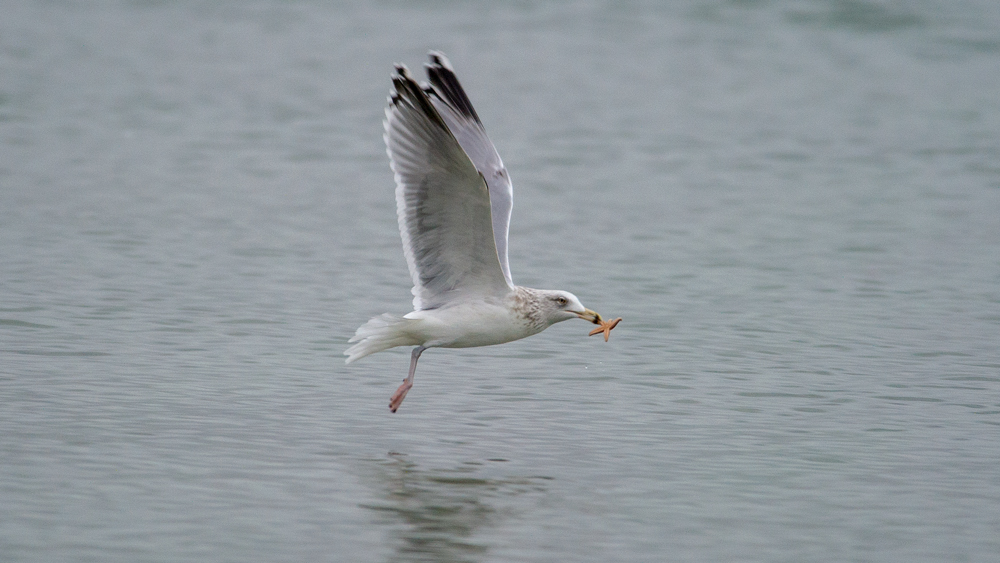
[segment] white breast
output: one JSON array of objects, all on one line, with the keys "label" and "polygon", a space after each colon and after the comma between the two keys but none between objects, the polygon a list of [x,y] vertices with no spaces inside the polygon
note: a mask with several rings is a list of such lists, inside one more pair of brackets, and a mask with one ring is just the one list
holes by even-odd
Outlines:
[{"label": "white breast", "polygon": [[434,346],[454,348],[485,346],[506,343],[539,333],[539,329],[530,325],[524,317],[507,304],[472,301],[438,309],[415,311],[407,314],[406,318],[421,321],[412,325],[412,334],[426,346]]}]

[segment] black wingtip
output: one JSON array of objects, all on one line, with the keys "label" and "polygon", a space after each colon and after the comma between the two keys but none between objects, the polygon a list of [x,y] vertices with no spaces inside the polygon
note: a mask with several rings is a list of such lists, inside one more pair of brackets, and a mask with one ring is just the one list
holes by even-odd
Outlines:
[{"label": "black wingtip", "polygon": [[453,72],[453,69],[447,57],[442,52],[434,50],[430,50],[429,53],[431,64],[440,66]]},{"label": "black wingtip", "polygon": [[429,55],[430,61],[425,66],[433,91],[437,96],[460,113],[473,120],[481,126],[481,122],[467,95],[459,82],[450,62],[444,54],[438,51],[430,51]]},{"label": "black wingtip", "polygon": [[447,126],[422,89],[411,76],[407,67],[402,64],[395,64],[396,73],[392,77],[394,90],[390,95],[390,103],[397,106],[404,100],[414,107],[418,109],[434,122],[447,130]]}]

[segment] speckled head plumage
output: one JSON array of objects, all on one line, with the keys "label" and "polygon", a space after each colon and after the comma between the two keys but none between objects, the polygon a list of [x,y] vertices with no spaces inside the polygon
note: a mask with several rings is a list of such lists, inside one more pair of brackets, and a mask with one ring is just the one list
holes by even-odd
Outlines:
[{"label": "speckled head plumage", "polygon": [[579,299],[572,293],[561,290],[541,290],[517,286],[515,290],[515,300],[517,308],[531,324],[541,330],[556,323],[575,318],[580,318],[588,321],[598,323],[601,318],[599,314],[583,306]]}]

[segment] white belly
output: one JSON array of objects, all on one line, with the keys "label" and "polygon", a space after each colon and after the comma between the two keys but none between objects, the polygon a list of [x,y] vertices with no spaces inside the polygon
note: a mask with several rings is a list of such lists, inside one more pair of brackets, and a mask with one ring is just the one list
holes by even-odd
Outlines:
[{"label": "white belly", "polygon": [[482,302],[472,302],[455,305],[445,308],[411,312],[404,317],[421,321],[407,328],[409,332],[426,346],[433,346],[453,348],[488,346],[514,341],[540,332],[540,330],[531,326],[523,317],[505,306]]}]

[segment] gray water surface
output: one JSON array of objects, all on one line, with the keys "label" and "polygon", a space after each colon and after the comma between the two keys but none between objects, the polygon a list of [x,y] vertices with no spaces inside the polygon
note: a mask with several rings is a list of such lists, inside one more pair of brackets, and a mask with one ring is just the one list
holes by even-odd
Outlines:
[{"label": "gray water surface", "polygon": [[[307,2],[13,2],[0,7],[0,558],[4,561],[462,561],[693,561],[996,561],[1000,542],[1000,3],[834,0],[635,3],[373,3],[363,8]],[[578,320],[504,347],[428,351],[401,412],[390,415],[386,402],[407,369],[408,351],[400,348],[344,366],[345,341],[372,315],[410,311],[409,278],[401,251],[381,122],[394,61],[418,70],[430,48],[447,52],[514,179],[510,258],[515,283],[571,291],[604,316],[625,318],[606,344]]]}]

